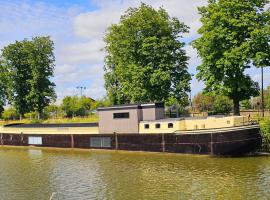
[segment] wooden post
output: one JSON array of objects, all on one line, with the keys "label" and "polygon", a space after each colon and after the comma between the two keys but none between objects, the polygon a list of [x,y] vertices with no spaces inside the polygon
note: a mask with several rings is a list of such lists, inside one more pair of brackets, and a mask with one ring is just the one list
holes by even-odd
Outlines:
[{"label": "wooden post", "polygon": [[3,136],[2,132],[0,137],[1,145],[3,145]]},{"label": "wooden post", "polygon": [[211,133],[211,142],[210,143],[211,147],[210,145],[211,151],[211,156],[213,156],[213,141],[212,134],[214,133]]},{"label": "wooden post", "polygon": [[71,136],[71,148],[74,148],[74,137],[72,133]]},{"label": "wooden post", "polygon": [[165,152],[165,141],[164,134],[162,134],[162,152]]},{"label": "wooden post", "polygon": [[21,132],[21,142],[23,145],[24,141],[22,140],[24,140],[23,136],[23,132]]},{"label": "wooden post", "polygon": [[114,132],[115,138],[115,150],[118,150],[118,139],[117,134],[118,133]]}]

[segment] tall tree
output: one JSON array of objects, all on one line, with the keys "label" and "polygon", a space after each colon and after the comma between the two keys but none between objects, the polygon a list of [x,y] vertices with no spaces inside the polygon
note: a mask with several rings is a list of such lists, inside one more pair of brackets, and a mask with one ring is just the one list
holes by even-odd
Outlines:
[{"label": "tall tree", "polygon": [[234,115],[240,115],[239,102],[242,100],[248,99],[252,96],[257,96],[259,88],[258,83],[254,82],[249,76],[245,74],[245,69],[250,68],[254,64],[259,63],[265,58],[266,54],[259,53],[264,51],[261,46],[265,45],[268,49],[270,45],[264,42],[269,40],[269,33],[265,32],[265,27],[269,22],[269,11],[263,10],[269,0],[246,0],[242,1],[236,0],[209,0],[207,6],[198,8],[201,15],[202,26],[198,31],[201,37],[194,41],[193,44],[202,60],[202,64],[197,67],[198,71],[197,78],[204,81],[206,86],[205,90],[223,94],[233,100],[234,108]]},{"label": "tall tree", "polygon": [[2,53],[3,58],[6,64],[7,70],[9,72],[8,77],[9,82],[8,83],[8,100],[14,107],[21,116],[25,113],[30,111],[30,104],[27,100],[27,96],[30,91],[30,86],[29,81],[31,78],[31,69],[29,63],[29,54],[28,50],[29,42],[30,41],[25,40],[21,41],[17,41],[13,44],[9,44],[9,45],[3,48]]},{"label": "tall tree", "polygon": [[150,6],[142,3],[139,8],[129,8],[121,18],[119,23],[111,25],[107,30],[106,35],[104,39],[106,44],[105,71],[105,86],[110,100],[115,104],[134,102],[144,102],[165,101],[173,97],[179,102],[187,103],[188,96],[187,93],[190,89],[189,82],[191,77],[187,70],[187,62],[188,58],[183,48],[184,43],[179,40],[182,37],[181,34],[188,32],[188,27],[175,18],[171,18],[163,8],[156,10]]},{"label": "tall tree", "polygon": [[21,116],[26,113],[31,111],[35,111],[39,113],[43,110],[44,107],[48,105],[51,101],[55,99],[55,95],[54,88],[55,84],[51,82],[50,78],[53,76],[54,64],[53,43],[49,37],[36,37],[31,40],[16,41],[16,42],[5,47],[2,51],[2,55],[5,62],[8,73],[8,87],[7,91],[8,95],[8,100],[14,107]]},{"label": "tall tree", "polygon": [[32,109],[38,113],[38,119],[40,114],[45,107],[49,105],[49,103],[55,100],[56,96],[54,89],[55,85],[50,79],[54,74],[54,63],[55,59],[53,51],[54,49],[54,45],[52,41],[51,41],[49,37],[34,37],[31,42],[29,46],[29,63],[31,71],[31,79],[29,80],[30,88],[30,92],[26,99],[31,103]]},{"label": "tall tree", "polygon": [[6,102],[7,94],[7,87],[8,83],[7,78],[8,77],[7,74],[7,69],[6,65],[3,60],[3,59],[0,58],[0,117],[1,115],[4,110],[4,106]]}]

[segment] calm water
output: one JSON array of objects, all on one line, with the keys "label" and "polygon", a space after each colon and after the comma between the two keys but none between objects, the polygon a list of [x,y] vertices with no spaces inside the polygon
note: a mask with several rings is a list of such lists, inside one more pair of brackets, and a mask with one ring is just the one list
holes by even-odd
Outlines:
[{"label": "calm water", "polygon": [[130,200],[147,199],[221,199],[270,199],[270,157],[221,158],[213,158],[202,156],[179,155],[147,153],[113,152],[50,150],[6,148],[0,148],[0,200],[48,200],[53,192],[56,192],[55,199],[85,200],[90,199],[117,199],[122,200],[126,199]]}]

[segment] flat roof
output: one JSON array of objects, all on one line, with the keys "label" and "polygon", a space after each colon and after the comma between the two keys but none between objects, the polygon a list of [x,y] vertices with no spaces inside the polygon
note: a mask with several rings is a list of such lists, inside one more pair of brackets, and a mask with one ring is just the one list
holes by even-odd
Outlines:
[{"label": "flat roof", "polygon": [[140,104],[129,104],[115,105],[107,107],[101,107],[96,110],[101,111],[117,110],[134,109],[151,108],[164,108],[164,103],[142,103]]}]

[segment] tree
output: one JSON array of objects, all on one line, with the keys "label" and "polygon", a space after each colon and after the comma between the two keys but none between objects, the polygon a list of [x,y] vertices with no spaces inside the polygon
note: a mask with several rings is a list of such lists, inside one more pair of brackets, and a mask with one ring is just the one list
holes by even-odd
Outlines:
[{"label": "tree", "polygon": [[192,101],[193,108],[194,106],[198,111],[202,112],[211,110],[213,108],[214,100],[214,96],[209,94],[197,93],[199,94],[195,95]]},{"label": "tree", "polygon": [[18,41],[5,47],[2,52],[2,55],[5,62],[8,73],[7,90],[8,95],[7,96],[9,101],[15,108],[22,117],[26,112],[35,111],[40,114],[45,106],[49,105],[50,102],[54,100],[56,96],[54,90],[55,84],[51,82],[50,78],[53,76],[54,64],[53,43],[49,37],[35,37],[30,41],[28,40]]},{"label": "tree", "polygon": [[5,110],[2,114],[2,118],[5,120],[14,120],[18,118],[19,117],[17,111],[13,108],[9,108]]},{"label": "tree", "polygon": [[31,45],[29,51],[29,63],[31,71],[31,79],[29,80],[30,88],[30,92],[26,99],[31,103],[32,109],[38,113],[38,118],[39,120],[39,115],[43,110],[47,106],[56,99],[56,95],[54,89],[55,85],[50,79],[54,73],[54,63],[55,59],[53,51],[54,49],[54,45],[52,41],[51,41],[49,37],[36,37],[31,41]]},{"label": "tree", "polygon": [[108,28],[104,39],[106,44],[105,70],[105,85],[110,101],[114,104],[141,102],[167,101],[170,97],[176,98],[179,103],[183,99],[188,99],[187,93],[190,89],[189,82],[191,77],[187,70],[187,63],[188,57],[183,49],[184,43],[179,40],[182,36],[180,34],[188,32],[188,27],[175,18],[171,18],[163,8],[156,10],[149,6],[143,3],[137,8],[129,8],[121,18],[119,24],[113,24]]},{"label": "tree", "polygon": [[267,38],[269,42],[269,34],[264,31],[269,22],[269,12],[263,10],[268,0],[247,0],[243,1],[233,0],[209,0],[208,6],[200,7],[199,12],[201,16],[202,27],[198,31],[201,37],[194,41],[193,45],[197,50],[199,55],[202,60],[202,64],[197,67],[198,71],[197,78],[204,81],[206,86],[205,91],[213,91],[227,96],[234,101],[234,115],[240,115],[239,102],[243,100],[248,99],[252,96],[257,96],[259,88],[258,83],[254,82],[249,76],[245,74],[245,69],[250,68],[255,63],[260,63],[262,56],[260,57],[263,45],[267,43],[260,41]]},{"label": "tree", "polygon": [[213,105],[213,110],[212,114],[228,114],[230,113],[232,109],[231,109],[232,107],[232,103],[230,99],[228,97],[220,95],[216,95],[215,98]]},{"label": "tree", "polygon": [[270,109],[270,86],[268,86],[264,93],[265,108]]},{"label": "tree", "polygon": [[232,104],[231,100],[227,97],[223,95],[217,95],[213,93],[206,93],[208,94],[202,93],[198,93],[193,99],[193,105],[197,110],[201,112],[206,111],[210,114],[227,114],[231,112]]},{"label": "tree", "polygon": [[251,103],[250,99],[246,99],[248,100],[244,100],[240,102],[240,106],[245,109],[251,109],[252,106]]},{"label": "tree", "polygon": [[86,116],[90,110],[93,104],[93,102],[91,99],[84,96],[80,97],[74,96],[66,96],[63,100],[62,104],[62,108],[65,112],[67,117],[84,116]]},{"label": "tree", "polygon": [[29,63],[29,54],[28,50],[29,42],[30,41],[24,40],[20,42],[17,41],[13,44],[11,44],[3,48],[2,55],[4,60],[6,64],[7,71],[9,72],[8,77],[8,100],[14,107],[21,116],[25,113],[31,111],[30,103],[27,100],[27,96],[29,93],[31,88],[29,82],[31,78],[31,69]]},{"label": "tree", "polygon": [[0,117],[1,115],[4,110],[4,106],[6,102],[7,94],[7,83],[8,85],[7,78],[7,69],[5,64],[3,60],[0,60]]}]

